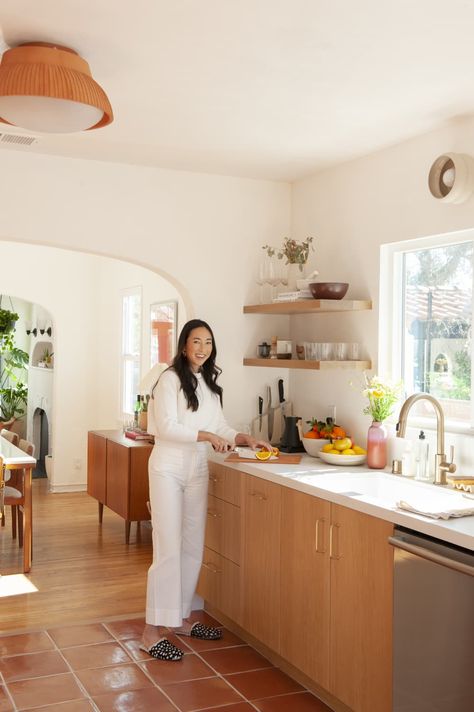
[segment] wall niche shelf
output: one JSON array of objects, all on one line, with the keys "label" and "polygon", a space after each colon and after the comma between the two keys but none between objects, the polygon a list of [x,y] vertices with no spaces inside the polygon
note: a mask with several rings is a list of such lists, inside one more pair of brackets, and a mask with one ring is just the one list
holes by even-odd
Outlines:
[{"label": "wall niche shelf", "polygon": [[243,312],[247,314],[265,314],[288,315],[306,314],[328,312],[346,312],[368,310],[372,309],[372,300],[308,300],[310,299],[290,302],[283,302],[267,304],[247,305],[243,307]]},{"label": "wall niche shelf", "polygon": [[369,370],[372,366],[370,360],[357,360],[344,361],[340,360],[328,361],[303,360],[295,359],[281,359],[259,358],[244,358],[243,363],[244,366],[250,366],[311,370],[351,369],[356,370]]}]

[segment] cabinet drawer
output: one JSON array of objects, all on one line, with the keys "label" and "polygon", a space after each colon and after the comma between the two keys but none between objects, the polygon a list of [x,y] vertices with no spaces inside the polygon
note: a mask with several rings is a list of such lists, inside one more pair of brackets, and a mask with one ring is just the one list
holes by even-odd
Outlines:
[{"label": "cabinet drawer", "polygon": [[206,546],[216,552],[237,564],[240,564],[241,509],[234,505],[217,498],[209,494],[208,501],[206,532]]},{"label": "cabinet drawer", "polygon": [[241,622],[240,574],[240,567],[231,561],[213,551],[205,546],[201,571],[197,589],[198,594],[203,597],[206,601],[237,623]]},{"label": "cabinet drawer", "polygon": [[209,462],[209,494],[240,507],[240,473],[219,463],[213,462]]}]

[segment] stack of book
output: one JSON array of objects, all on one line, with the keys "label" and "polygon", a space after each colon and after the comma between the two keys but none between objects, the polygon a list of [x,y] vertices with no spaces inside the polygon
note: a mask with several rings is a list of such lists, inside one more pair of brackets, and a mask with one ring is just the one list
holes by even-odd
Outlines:
[{"label": "stack of book", "polygon": [[299,290],[291,292],[282,292],[276,297],[272,300],[275,303],[281,302],[294,301],[308,299],[313,299],[312,295],[309,289]]},{"label": "stack of book", "polygon": [[154,436],[138,428],[132,429],[126,429],[124,432],[125,437],[135,440],[148,440],[153,442]]}]

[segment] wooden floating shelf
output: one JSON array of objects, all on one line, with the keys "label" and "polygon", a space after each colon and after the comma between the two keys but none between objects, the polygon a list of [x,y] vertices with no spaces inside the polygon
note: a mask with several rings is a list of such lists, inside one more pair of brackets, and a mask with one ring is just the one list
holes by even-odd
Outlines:
[{"label": "wooden floating shelf", "polygon": [[282,368],[312,370],[351,369],[356,370],[366,370],[371,369],[372,365],[370,360],[349,360],[345,361],[341,360],[325,361],[290,359],[250,358],[244,358],[243,363],[244,366],[251,366],[277,368]]},{"label": "wooden floating shelf", "polygon": [[314,300],[308,299],[290,302],[282,302],[267,304],[248,305],[243,307],[243,313],[284,315],[313,313],[370,310],[372,309],[372,300]]}]

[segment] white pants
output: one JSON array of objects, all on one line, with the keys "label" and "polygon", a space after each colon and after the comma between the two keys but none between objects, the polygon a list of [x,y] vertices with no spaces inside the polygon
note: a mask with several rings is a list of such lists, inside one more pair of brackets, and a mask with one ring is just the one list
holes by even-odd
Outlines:
[{"label": "white pants", "polygon": [[180,627],[183,619],[189,617],[202,562],[207,506],[208,474],[207,460],[208,454],[206,444],[200,443],[192,447],[176,448],[157,446],[153,449],[149,463],[149,486],[153,533],[153,562],[148,572],[146,610],[146,623],[150,625]]}]

